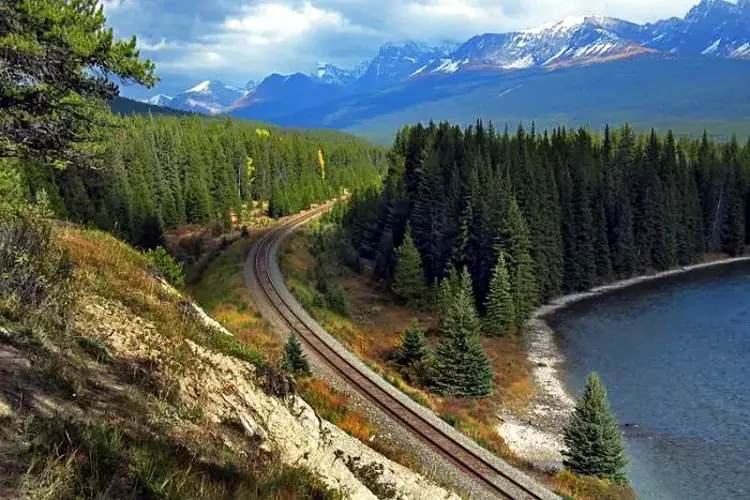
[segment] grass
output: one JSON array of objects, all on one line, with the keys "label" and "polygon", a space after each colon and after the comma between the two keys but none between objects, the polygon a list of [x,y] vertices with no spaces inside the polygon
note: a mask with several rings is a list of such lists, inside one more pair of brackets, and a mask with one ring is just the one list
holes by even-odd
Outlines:
[{"label": "grass", "polygon": [[483,339],[483,344],[490,357],[494,372],[494,393],[490,398],[479,400],[440,397],[424,387],[418,387],[406,381],[393,360],[399,337],[404,330],[416,322],[426,330],[429,345],[435,346],[439,341],[437,334],[437,317],[433,314],[417,311],[395,304],[387,290],[381,289],[365,275],[353,275],[344,271],[331,280],[346,290],[350,304],[351,313],[347,318],[331,311],[314,299],[316,293],[312,270],[315,260],[309,251],[313,236],[312,230],[303,230],[298,232],[285,243],[281,260],[287,284],[292,292],[324,328],[386,380],[418,403],[453,421],[456,428],[495,454],[519,466],[526,465],[508,447],[496,430],[499,408],[506,408],[522,414],[534,397],[531,369],[520,338]]},{"label": "grass", "polygon": [[233,333],[241,346],[250,346],[243,349],[253,349],[272,362],[278,361],[281,356],[283,345],[279,337],[273,334],[260,315],[252,307],[252,296],[245,283],[243,271],[245,258],[253,242],[252,238],[244,238],[234,243],[209,264],[199,282],[188,286],[188,290],[209,315]]},{"label": "grass", "polygon": [[154,280],[149,271],[149,261],[146,256],[108,234],[97,230],[87,230],[65,227],[59,230],[59,238],[70,254],[77,266],[76,274],[79,282],[87,293],[96,295],[122,303],[136,316],[149,320],[156,326],[159,334],[165,337],[188,339],[198,344],[255,364],[263,364],[264,358],[260,351],[252,346],[241,342],[242,338],[229,337],[204,325],[185,312],[185,305],[175,293]]},{"label": "grass", "polygon": [[[322,480],[307,469],[285,465],[275,453],[263,450],[242,432],[227,442],[223,427],[208,420],[200,399],[193,402],[180,385],[195,382],[205,370],[219,369],[209,362],[198,363],[188,342],[267,368],[268,364],[258,349],[204,326],[177,292],[154,279],[144,255],[106,233],[61,225],[54,230],[54,240],[68,252],[75,267],[72,283],[80,299],[75,305],[75,322],[31,343],[11,326],[0,337],[0,351],[5,361],[0,369],[0,497],[40,499],[107,498],[209,499],[238,498],[287,499],[340,499],[344,495],[327,487]],[[0,324],[9,324],[0,310]]]},{"label": "grass", "polygon": [[36,418],[27,426],[25,438],[30,443],[27,469],[21,480],[26,498],[110,498],[207,499],[253,498],[274,499],[342,499],[340,494],[327,488],[320,480],[305,469],[284,467],[273,454],[259,455],[253,460],[213,462],[203,460],[181,446],[164,437],[135,434],[103,421],[83,423],[54,419]]},{"label": "grass", "polygon": [[300,388],[300,394],[313,408],[320,417],[336,425],[349,434],[366,443],[374,436],[375,429],[369,422],[365,415],[350,408],[348,397],[332,388],[325,381],[309,378],[302,381]]},{"label": "grass", "polygon": [[588,476],[579,476],[563,468],[554,478],[553,487],[555,492],[565,498],[581,500],[636,500],[635,492],[628,486],[618,485],[606,480]]}]

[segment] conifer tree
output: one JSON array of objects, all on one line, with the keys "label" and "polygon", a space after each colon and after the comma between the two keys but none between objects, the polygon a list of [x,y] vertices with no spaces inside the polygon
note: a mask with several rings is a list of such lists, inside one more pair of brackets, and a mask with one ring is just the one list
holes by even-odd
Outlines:
[{"label": "conifer tree", "polygon": [[588,375],[585,391],[577,403],[576,408],[564,430],[564,441],[567,449],[563,451],[565,467],[577,474],[594,476],[610,480],[618,484],[628,484],[625,468],[628,462],[626,456],[621,432],[609,404],[606,390],[597,373],[593,372]]},{"label": "conifer tree", "polygon": [[516,322],[518,328],[523,327],[538,299],[538,290],[533,273],[533,268],[529,248],[529,233],[526,223],[514,198],[511,198],[503,220],[499,242],[499,249],[503,251],[507,257],[508,270],[513,297]]},{"label": "conifer tree", "polygon": [[296,334],[291,333],[288,337],[284,347],[284,352],[281,365],[283,369],[293,374],[306,375],[310,374],[310,369],[308,361],[303,349],[300,341]]},{"label": "conifer tree", "polygon": [[403,332],[399,340],[398,351],[398,357],[399,363],[403,366],[417,366],[423,364],[429,354],[425,339],[424,331],[417,327],[412,327]]},{"label": "conifer tree", "polygon": [[484,333],[489,336],[503,336],[513,332],[516,327],[515,311],[513,297],[511,293],[509,277],[507,272],[504,254],[501,251],[496,265],[494,269],[489,291],[486,301],[486,314],[484,320]]},{"label": "conifer tree", "polygon": [[433,380],[436,392],[445,395],[463,397],[484,397],[491,393],[493,375],[489,359],[480,342],[479,322],[474,304],[471,280],[468,270],[463,269],[460,275],[459,286],[450,299],[445,315],[441,319],[440,329],[443,339],[435,352],[435,362]]},{"label": "conifer tree", "polygon": [[422,260],[420,254],[413,241],[411,236],[411,232],[408,228],[403,244],[396,249],[396,267],[393,282],[391,288],[396,297],[405,303],[414,306],[420,304],[424,298],[425,288],[422,267]]}]

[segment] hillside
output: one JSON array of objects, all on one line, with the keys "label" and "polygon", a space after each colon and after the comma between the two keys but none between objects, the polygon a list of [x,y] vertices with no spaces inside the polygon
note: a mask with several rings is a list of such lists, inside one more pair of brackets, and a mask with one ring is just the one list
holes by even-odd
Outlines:
[{"label": "hillside", "polygon": [[[25,253],[29,266],[13,268],[11,283],[18,283],[29,269],[46,278],[42,304],[28,303],[22,289],[3,287],[0,296],[0,488],[1,498],[270,498],[376,498],[369,490],[378,485],[410,498],[448,498],[448,493],[399,465],[384,458],[318,416],[294,392],[292,380],[276,371],[253,346],[243,345],[202,318],[187,298],[161,280],[145,256],[107,234],[68,226],[53,228],[51,241],[30,231],[23,237],[4,230],[12,225],[4,224],[0,239],[28,252],[34,239],[45,248],[37,248],[36,259]],[[382,468],[364,485],[347,456],[363,466]],[[0,263],[9,256],[0,249]]]},{"label": "hillside", "polygon": [[177,116],[175,117],[188,116],[193,113],[176,109],[148,104],[135,100],[117,96],[109,104],[110,109],[113,113],[121,115],[146,115],[151,114],[156,115]]},{"label": "hillside", "polygon": [[637,129],[672,129],[678,134],[700,134],[705,129],[722,138],[750,133],[750,90],[746,84],[750,79],[750,65],[743,61],[703,58],[665,58],[661,56],[642,56],[637,58],[616,61],[579,68],[537,69],[500,73],[493,71],[476,71],[410,81],[371,95],[350,98],[277,119],[280,124],[310,127],[323,126],[351,131],[382,141],[390,139],[392,132],[404,124],[416,121],[447,120],[466,125],[480,118],[492,121],[501,126],[535,122],[539,129],[587,124],[598,129],[605,123],[615,124],[627,122]]}]

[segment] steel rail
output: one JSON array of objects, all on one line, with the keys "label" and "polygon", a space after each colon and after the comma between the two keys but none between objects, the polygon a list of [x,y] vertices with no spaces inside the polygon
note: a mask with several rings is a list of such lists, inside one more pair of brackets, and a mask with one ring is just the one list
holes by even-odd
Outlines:
[{"label": "steel rail", "polygon": [[271,273],[272,255],[271,249],[275,242],[283,239],[289,229],[301,225],[326,211],[328,207],[324,206],[292,218],[265,234],[254,246],[253,268],[256,280],[262,292],[279,315],[313,352],[359,393],[467,475],[474,478],[487,490],[496,496],[517,500],[558,498],[538,485],[531,486],[513,477],[422,416],[375,383],[356,365],[327,344],[295,309],[296,304],[291,304],[281,293]]}]

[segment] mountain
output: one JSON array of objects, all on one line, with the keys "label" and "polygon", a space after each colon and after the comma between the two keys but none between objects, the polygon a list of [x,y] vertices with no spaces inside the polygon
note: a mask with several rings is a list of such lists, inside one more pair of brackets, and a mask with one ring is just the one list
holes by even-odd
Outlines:
[{"label": "mountain", "polygon": [[[580,88],[589,88],[589,82],[576,79],[586,74],[600,85],[620,89],[597,106],[615,111],[613,104],[629,102],[636,120],[643,116],[658,117],[667,105],[658,103],[654,96],[699,110],[694,117],[718,119],[723,111],[732,116],[733,99],[745,95],[737,87],[747,80],[713,85],[706,78],[715,72],[730,78],[745,78],[742,66],[715,64],[716,59],[750,59],[750,0],[741,0],[736,4],[721,0],[703,0],[683,16],[640,25],[626,20],[599,15],[571,17],[517,32],[478,34],[462,44],[426,45],[412,41],[384,44],[373,59],[352,71],[321,62],[314,74],[270,75],[259,84],[250,81],[244,93],[210,80],[164,104],[181,109],[211,113],[221,112],[236,116],[293,125],[324,126],[362,131],[403,117],[402,122],[411,121],[418,106],[422,106],[418,120],[431,110],[430,118],[445,119],[434,106],[438,101],[457,114],[452,120],[472,119],[494,109],[496,120],[536,119],[528,110],[547,115],[546,111],[523,99],[547,103],[564,119],[558,123],[583,123],[589,120],[600,122],[601,114],[587,105]],[[626,88],[606,74],[613,67],[587,68],[624,59],[617,71],[634,87]],[[675,74],[690,81],[700,82],[705,88],[693,89],[664,70],[673,67]],[[666,90],[656,87],[648,97],[638,90],[652,84],[663,84]],[[556,105],[550,104],[549,95],[535,96],[530,91],[552,92]],[[712,95],[724,84],[729,85],[724,95]],[[573,66],[582,73],[556,72]],[[714,102],[716,113],[706,108],[703,102]],[[466,110],[454,109],[453,102],[462,102]],[[680,112],[664,119],[676,123]],[[579,88],[559,86],[575,81]],[[641,108],[638,102],[649,102],[652,108]],[[687,94],[703,101],[687,102]],[[499,99],[512,93],[514,100]],[[582,102],[587,112],[576,109]]]},{"label": "mountain", "polygon": [[172,101],[172,97],[163,94],[159,94],[145,101],[147,103],[156,106],[168,107]]},{"label": "mountain", "polygon": [[490,33],[474,37],[462,45],[447,58],[439,59],[417,73],[454,73],[462,69],[491,68],[506,70],[520,69],[557,64],[590,62],[620,55],[631,55],[648,51],[629,36],[639,32],[638,25],[623,20],[598,16],[568,17],[560,21],[518,32],[499,34]]},{"label": "mountain", "polygon": [[647,38],[646,45],[660,51],[680,54],[701,55],[745,59],[750,59],[750,1],[743,0],[736,4],[721,0],[704,0],[691,9],[683,19],[672,18],[643,26]]},{"label": "mountain", "polygon": [[314,77],[318,80],[323,83],[345,87],[352,86],[362,74],[367,66],[361,65],[351,70],[345,70],[331,64],[319,63]]},{"label": "mountain", "polygon": [[499,72],[495,69],[479,69],[410,80],[391,87],[385,92],[350,96],[341,100],[303,110],[275,120],[277,124],[316,128],[324,127],[348,131],[379,141],[391,141],[393,132],[406,123],[446,120],[465,125],[471,124],[478,118],[491,120],[500,126],[535,122],[538,128],[588,125],[597,129],[605,124],[630,123],[637,128],[670,128],[681,134],[700,134],[706,128],[723,138],[750,133],[750,65],[746,61],[695,56],[665,58],[657,54],[645,54],[638,57],[579,67],[539,68]]},{"label": "mountain", "polygon": [[217,114],[243,96],[244,91],[228,86],[217,80],[207,80],[200,83],[194,87],[182,93],[175,95],[167,105],[172,108],[187,111],[209,114]]},{"label": "mountain", "polygon": [[240,98],[223,109],[224,113],[237,117],[258,120],[272,120],[280,116],[317,105],[323,104],[338,98],[343,97],[351,92],[348,87],[337,83],[328,83],[322,78],[315,78],[299,73],[286,76],[274,74],[266,78],[254,89],[247,92]]},{"label": "mountain", "polygon": [[378,54],[369,64],[355,84],[355,91],[360,92],[369,92],[384,88],[400,81],[416,73],[437,59],[444,58],[456,47],[449,44],[437,46],[425,45],[410,41],[401,44],[387,43],[380,48]]},{"label": "mountain", "polygon": [[168,107],[158,106],[130,99],[124,97],[116,96],[109,103],[110,110],[114,113],[122,115],[149,115],[184,116],[188,116],[192,113],[175,109]]}]

